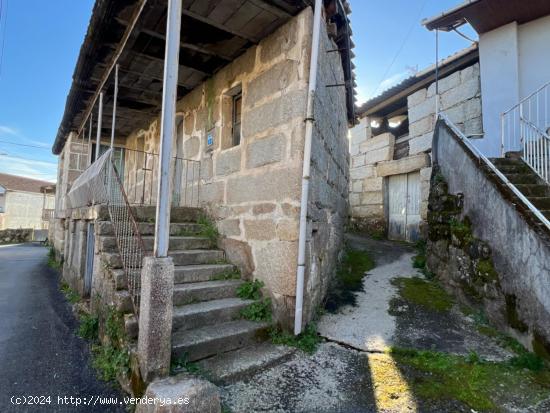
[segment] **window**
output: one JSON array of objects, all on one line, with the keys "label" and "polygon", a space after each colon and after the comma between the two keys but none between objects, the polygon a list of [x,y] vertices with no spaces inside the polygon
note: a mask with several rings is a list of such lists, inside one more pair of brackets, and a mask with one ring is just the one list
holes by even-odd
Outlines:
[{"label": "window", "polygon": [[232,146],[236,146],[240,144],[241,138],[241,124],[242,102],[242,93],[240,92],[232,97]]}]

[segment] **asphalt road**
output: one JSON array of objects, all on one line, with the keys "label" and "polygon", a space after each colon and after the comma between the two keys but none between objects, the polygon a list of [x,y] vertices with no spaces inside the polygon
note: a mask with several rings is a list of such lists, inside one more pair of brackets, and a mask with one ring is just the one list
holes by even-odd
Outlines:
[{"label": "asphalt road", "polygon": [[[69,306],[59,288],[58,274],[47,266],[47,249],[40,245],[25,244],[13,246],[0,246],[0,412],[125,412],[125,407],[98,405],[100,398],[117,397],[121,402],[124,395],[109,384],[98,380],[90,362],[89,345],[74,334],[78,324]],[[90,401],[97,406],[80,406],[57,403],[65,396],[80,397],[82,403]],[[40,405],[14,405],[11,400],[21,402],[25,396],[30,401],[47,403]]]}]

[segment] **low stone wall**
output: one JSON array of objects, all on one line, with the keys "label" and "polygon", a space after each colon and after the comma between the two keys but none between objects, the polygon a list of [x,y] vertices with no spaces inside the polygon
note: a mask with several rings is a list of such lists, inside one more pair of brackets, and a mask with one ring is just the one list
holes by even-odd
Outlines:
[{"label": "low stone wall", "polygon": [[33,231],[32,229],[7,229],[5,230],[0,230],[0,244],[15,244],[28,242],[32,241],[32,237]]},{"label": "low stone wall", "polygon": [[437,135],[434,141],[434,149],[439,166],[434,168],[430,198],[428,260],[428,268],[437,274],[453,292],[464,300],[483,308],[491,321],[504,330],[513,335],[527,347],[545,356],[550,356],[550,237],[533,225],[521,207],[521,203],[496,182],[488,173],[481,169],[478,161],[472,154],[442,122],[437,128]]}]

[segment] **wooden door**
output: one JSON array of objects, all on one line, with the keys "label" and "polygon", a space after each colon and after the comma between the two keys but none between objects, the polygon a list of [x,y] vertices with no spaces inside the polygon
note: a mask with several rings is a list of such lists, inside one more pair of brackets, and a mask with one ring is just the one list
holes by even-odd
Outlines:
[{"label": "wooden door", "polygon": [[418,240],[419,236],[420,210],[420,179],[419,172],[413,172],[413,173],[390,176],[388,186],[388,200],[389,204],[388,211],[388,238],[394,240],[400,240],[412,242]]}]

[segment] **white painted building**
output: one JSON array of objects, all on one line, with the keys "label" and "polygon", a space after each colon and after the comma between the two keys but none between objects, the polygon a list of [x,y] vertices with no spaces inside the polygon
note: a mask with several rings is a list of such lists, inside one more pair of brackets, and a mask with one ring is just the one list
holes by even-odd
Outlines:
[{"label": "white painted building", "polygon": [[[435,17],[426,20],[422,23],[430,30],[452,31],[469,22],[479,35],[479,46],[484,138],[476,142],[476,146],[487,156],[501,156],[501,114],[518,104],[521,100],[527,98],[550,81],[550,0],[469,0],[464,3]],[[547,131],[550,124],[548,113],[550,92],[547,88],[544,94],[539,94],[524,108],[529,112],[529,117],[540,130]],[[506,119],[507,126],[517,134],[517,119],[520,115],[519,111]],[[520,150],[517,141],[504,144],[504,150]]]}]

